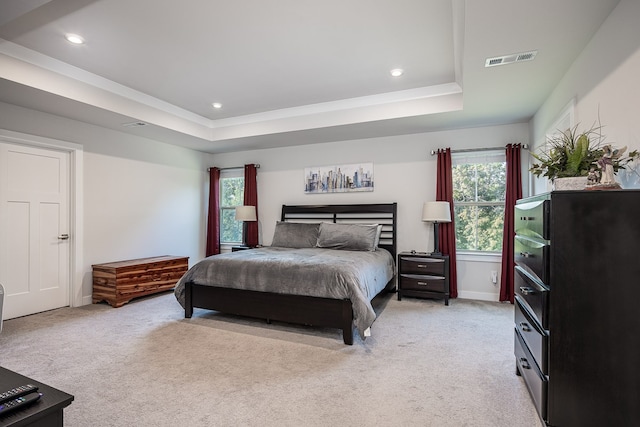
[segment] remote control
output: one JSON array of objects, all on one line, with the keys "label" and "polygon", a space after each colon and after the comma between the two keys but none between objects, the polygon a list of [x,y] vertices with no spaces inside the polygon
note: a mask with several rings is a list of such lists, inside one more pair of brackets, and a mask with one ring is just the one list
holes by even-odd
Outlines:
[{"label": "remote control", "polygon": [[28,384],[13,388],[4,392],[0,393],[0,404],[4,402],[24,395],[38,390],[38,387],[31,384]]},{"label": "remote control", "polygon": [[15,398],[4,403],[0,404],[0,417],[10,411],[23,407],[32,403],[38,400],[43,395],[38,392],[33,392],[26,395]]}]

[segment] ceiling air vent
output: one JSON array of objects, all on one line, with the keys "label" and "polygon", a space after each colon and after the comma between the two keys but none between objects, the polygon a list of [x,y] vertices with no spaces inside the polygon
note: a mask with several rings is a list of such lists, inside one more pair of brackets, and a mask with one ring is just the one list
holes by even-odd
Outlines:
[{"label": "ceiling air vent", "polygon": [[142,127],[148,125],[146,122],[140,121],[134,121],[136,122],[124,123],[121,125],[124,127]]},{"label": "ceiling air vent", "polygon": [[504,65],[516,62],[529,61],[534,59],[538,51],[530,51],[526,52],[496,57],[491,58],[487,58],[485,63],[485,67],[491,67],[500,65]]}]

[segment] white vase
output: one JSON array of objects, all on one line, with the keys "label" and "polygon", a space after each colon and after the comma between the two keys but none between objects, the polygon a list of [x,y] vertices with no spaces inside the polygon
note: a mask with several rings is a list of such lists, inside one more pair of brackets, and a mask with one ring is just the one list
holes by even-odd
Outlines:
[{"label": "white vase", "polygon": [[552,183],[552,187],[553,191],[581,190],[584,190],[586,187],[588,182],[586,176],[579,177],[574,177],[558,178],[554,179]]}]

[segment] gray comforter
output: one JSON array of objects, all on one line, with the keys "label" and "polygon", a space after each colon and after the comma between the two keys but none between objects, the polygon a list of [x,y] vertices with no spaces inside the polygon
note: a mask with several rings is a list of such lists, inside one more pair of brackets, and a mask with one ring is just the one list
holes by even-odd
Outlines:
[{"label": "gray comforter", "polygon": [[380,249],[373,251],[353,251],[315,248],[303,249],[291,249],[275,247],[265,247],[216,255],[206,258],[190,268],[178,282],[175,291],[175,297],[184,308],[184,287],[187,282],[223,287],[254,290],[259,291],[340,299],[350,299],[354,314],[354,323],[361,335],[371,326],[376,316],[370,302],[386,285],[394,276],[394,259],[388,251]]}]

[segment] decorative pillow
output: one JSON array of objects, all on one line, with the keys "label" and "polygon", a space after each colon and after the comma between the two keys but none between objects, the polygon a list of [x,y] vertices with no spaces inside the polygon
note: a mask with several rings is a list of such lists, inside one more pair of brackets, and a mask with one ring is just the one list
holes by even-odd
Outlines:
[{"label": "decorative pillow", "polygon": [[278,221],[275,228],[272,246],[278,247],[297,248],[311,248],[316,247],[317,243],[320,223],[302,223],[282,222]]},{"label": "decorative pillow", "polygon": [[376,225],[377,227],[375,240],[374,244],[374,248],[378,248],[382,230],[382,224]]},{"label": "decorative pillow", "polygon": [[320,223],[319,235],[318,237],[317,246],[323,248],[362,251],[375,251],[381,228],[378,224],[366,225],[358,224],[330,223]]}]

